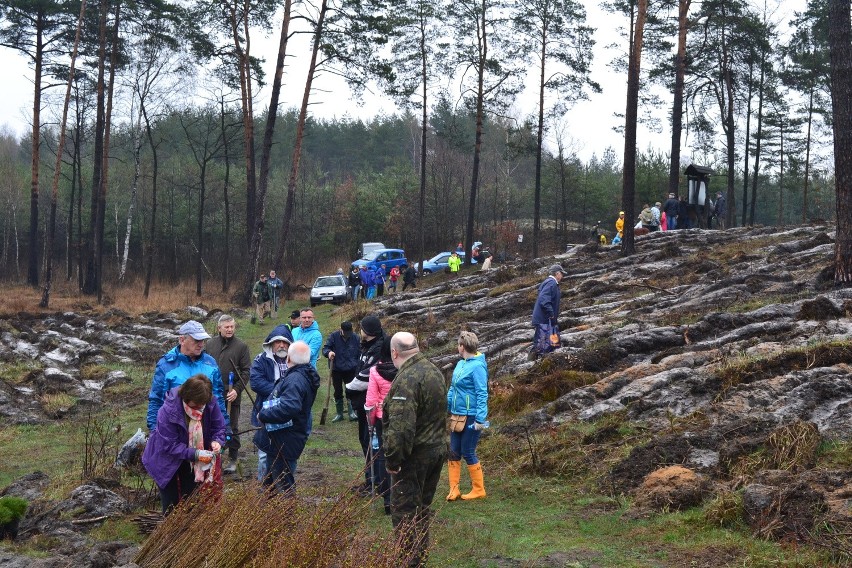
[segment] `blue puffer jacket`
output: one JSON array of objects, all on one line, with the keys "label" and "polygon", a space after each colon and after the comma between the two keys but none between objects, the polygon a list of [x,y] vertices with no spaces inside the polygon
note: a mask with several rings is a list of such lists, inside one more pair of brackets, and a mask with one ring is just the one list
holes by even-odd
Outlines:
[{"label": "blue puffer jacket", "polygon": [[539,285],[537,299],[533,310],[532,319],[533,325],[551,324],[555,324],[559,315],[561,294],[559,283],[554,276],[549,276]]},{"label": "blue puffer jacket", "polygon": [[279,451],[284,459],[291,460],[299,459],[310,432],[309,423],[311,416],[310,411],[320,384],[320,378],[315,369],[308,364],[301,364],[289,368],[284,376],[276,384],[268,400],[268,407],[261,409],[258,418],[265,424],[290,425],[267,433],[277,453]]},{"label": "blue puffer jacket", "polygon": [[306,329],[300,326],[292,329],[292,334],[294,341],[303,341],[309,345],[311,353],[311,359],[310,363],[316,371],[317,365],[317,361],[323,344],[322,335],[316,320]]},{"label": "blue puffer jacket", "polygon": [[148,429],[155,430],[158,412],[163,404],[167,392],[181,385],[189,378],[200,373],[205,375],[212,381],[213,394],[225,419],[226,425],[231,424],[227,412],[220,372],[214,358],[205,352],[195,361],[180,352],[180,347],[176,346],[160,358],[156,366],[151,388],[148,396],[149,402],[146,420]]},{"label": "blue puffer jacket", "polygon": [[255,394],[255,403],[252,411],[251,422],[252,426],[260,426],[257,416],[262,407],[263,402],[269,397],[280,375],[278,365],[274,358],[269,342],[271,338],[279,335],[293,340],[290,329],[285,323],[273,329],[268,335],[263,345],[263,351],[255,357],[250,370],[250,385]]},{"label": "blue puffer jacket", "polygon": [[475,421],[481,423],[486,421],[488,410],[488,372],[484,354],[478,352],[475,356],[459,361],[454,369],[451,383],[447,393],[447,407],[449,413],[460,415],[475,416]]}]

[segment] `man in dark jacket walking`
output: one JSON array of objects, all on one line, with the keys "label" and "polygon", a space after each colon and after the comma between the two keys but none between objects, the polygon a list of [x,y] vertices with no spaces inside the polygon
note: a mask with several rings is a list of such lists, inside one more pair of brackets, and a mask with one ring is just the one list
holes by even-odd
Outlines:
[{"label": "man in dark jacket walking", "polygon": [[548,270],[548,277],[539,285],[537,298],[532,315],[532,323],[535,329],[531,354],[533,358],[554,350],[550,342],[550,336],[556,326],[560,308],[561,294],[559,284],[566,273],[560,265],[554,264]]},{"label": "man in dark jacket walking", "polygon": [[224,314],[219,317],[217,329],[218,334],[207,342],[206,351],[216,360],[220,373],[226,400],[229,405],[230,426],[231,430],[230,437],[227,443],[229,462],[223,469],[223,473],[235,473],[238,457],[238,452],[241,446],[239,435],[239,426],[241,399],[242,392],[246,385],[245,381],[249,380],[249,374],[251,363],[251,357],[247,345],[235,336],[236,322],[232,316]]},{"label": "man in dark jacket walking", "polygon": [[280,492],[290,491],[294,486],[297,461],[305,447],[309,434],[310,411],[320,384],[320,377],[310,363],[311,355],[310,348],[304,341],[296,341],[289,347],[287,356],[288,366],[286,374],[277,381],[271,395],[263,404],[257,419],[263,424],[270,441],[271,452],[268,457],[269,473],[265,480],[266,485],[273,485]]},{"label": "man in dark jacket walking", "polygon": [[417,272],[413,266],[406,267],[403,277],[403,285],[402,289],[403,293],[409,286],[416,288],[416,284]]},{"label": "man in dark jacket walking", "polygon": [[[358,370],[360,351],[360,342],[358,337],[353,331],[352,323],[348,321],[342,321],[339,330],[332,332],[327,339],[322,350],[323,355],[329,360],[336,408],[336,414],[331,422],[339,422],[344,420],[344,408],[343,385],[352,380]],[[350,409],[350,416],[353,420],[357,419],[357,415]]]},{"label": "man in dark jacket walking", "polygon": [[403,562],[409,566],[422,566],[425,562],[429,544],[429,528],[432,516],[431,505],[446,455],[447,442],[446,417],[446,404],[447,390],[443,376],[439,369],[420,353],[416,338],[409,332],[399,332],[391,338],[391,358],[398,372],[385,399],[383,407],[383,431],[386,468],[391,475],[391,511],[393,526],[399,532],[407,553]]},{"label": "man in dark jacket walking", "polygon": [[365,482],[355,489],[364,495],[369,495],[372,483],[372,479],[369,464],[367,460],[370,441],[370,434],[365,406],[367,389],[369,384],[369,377],[370,369],[379,361],[383,343],[386,339],[379,318],[372,315],[363,318],[360,323],[360,333],[361,337],[358,373],[346,386],[346,395],[355,411],[358,424],[358,437],[365,459]]}]

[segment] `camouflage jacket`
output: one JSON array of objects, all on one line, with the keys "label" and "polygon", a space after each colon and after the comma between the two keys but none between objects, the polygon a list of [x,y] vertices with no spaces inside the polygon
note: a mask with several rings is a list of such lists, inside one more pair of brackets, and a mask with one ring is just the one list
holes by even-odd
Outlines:
[{"label": "camouflage jacket", "polygon": [[418,353],[409,359],[401,366],[385,399],[383,409],[383,436],[386,465],[388,469],[394,470],[410,460],[418,460],[418,452],[447,445],[446,418],[446,399],[447,389],[443,374],[422,354]]}]

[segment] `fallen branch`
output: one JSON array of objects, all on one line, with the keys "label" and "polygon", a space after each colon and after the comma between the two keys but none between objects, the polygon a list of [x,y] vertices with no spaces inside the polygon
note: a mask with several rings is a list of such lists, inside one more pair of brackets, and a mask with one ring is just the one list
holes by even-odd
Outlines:
[{"label": "fallen branch", "polygon": [[621,286],[628,287],[633,287],[646,288],[662,292],[666,294],[671,296],[675,296],[676,294],[669,290],[648,284],[644,283],[640,284],[628,283],[622,283]]},{"label": "fallen branch", "polygon": [[101,516],[92,518],[80,519],[75,519],[71,521],[72,524],[77,525],[81,525],[94,523],[102,521],[107,519],[111,517],[111,515],[103,515]]}]

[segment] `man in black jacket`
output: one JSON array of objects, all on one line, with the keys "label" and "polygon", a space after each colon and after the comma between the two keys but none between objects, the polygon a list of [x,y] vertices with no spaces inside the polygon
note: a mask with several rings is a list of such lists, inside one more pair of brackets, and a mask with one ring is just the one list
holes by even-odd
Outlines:
[{"label": "man in black jacket", "polygon": [[[328,337],[322,350],[323,356],[327,358],[331,367],[331,373],[336,409],[336,413],[331,423],[344,421],[344,408],[343,385],[352,380],[358,370],[360,351],[360,342],[358,336],[354,334],[352,323],[348,321],[343,321],[340,326],[340,330],[332,332]],[[350,406],[349,413],[350,420],[357,420],[357,414]]]},{"label": "man in black jacket", "polygon": [[383,343],[386,339],[379,318],[372,315],[363,318],[360,323],[361,331],[360,355],[357,376],[346,385],[346,395],[356,413],[358,422],[358,437],[365,459],[365,480],[364,484],[356,488],[362,495],[369,495],[372,482],[369,463],[366,463],[370,441],[370,435],[365,407],[367,386],[368,388],[370,368],[379,362]]}]

